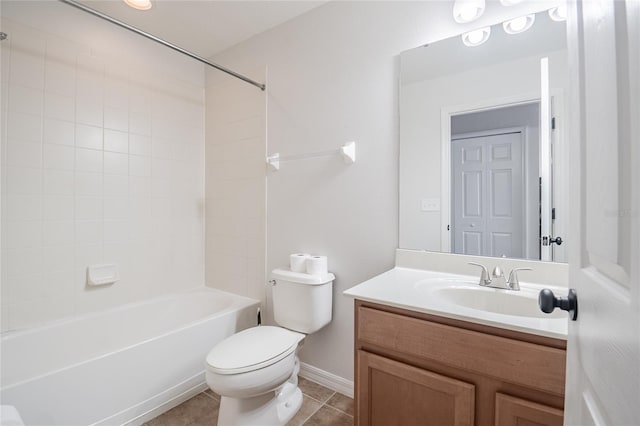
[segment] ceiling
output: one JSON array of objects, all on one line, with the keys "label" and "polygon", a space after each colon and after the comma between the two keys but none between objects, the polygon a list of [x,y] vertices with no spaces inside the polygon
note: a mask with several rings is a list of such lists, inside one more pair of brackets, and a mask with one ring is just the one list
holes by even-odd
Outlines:
[{"label": "ceiling", "polygon": [[327,2],[316,0],[272,1],[264,0],[256,1],[234,0],[153,0],[153,7],[146,11],[135,10],[120,0],[79,0],[83,4],[206,58],[209,58],[222,51],[249,38],[294,18]]}]

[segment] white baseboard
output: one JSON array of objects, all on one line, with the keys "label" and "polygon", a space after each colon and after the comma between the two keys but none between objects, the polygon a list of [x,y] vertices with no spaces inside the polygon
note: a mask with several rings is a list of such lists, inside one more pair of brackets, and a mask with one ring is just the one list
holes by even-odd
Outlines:
[{"label": "white baseboard", "polygon": [[315,367],[305,363],[301,362],[299,375],[307,379],[317,383],[335,391],[353,398],[354,394],[354,382]]}]

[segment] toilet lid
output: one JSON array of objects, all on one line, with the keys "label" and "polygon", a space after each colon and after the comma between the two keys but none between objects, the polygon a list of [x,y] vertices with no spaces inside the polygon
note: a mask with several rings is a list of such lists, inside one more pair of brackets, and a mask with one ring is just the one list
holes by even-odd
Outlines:
[{"label": "toilet lid", "polygon": [[305,335],[279,327],[269,326],[258,326],[244,330],[225,339],[216,345],[208,354],[206,361],[211,371],[221,374],[236,374],[254,370],[268,366],[284,358],[295,350],[299,342]]}]

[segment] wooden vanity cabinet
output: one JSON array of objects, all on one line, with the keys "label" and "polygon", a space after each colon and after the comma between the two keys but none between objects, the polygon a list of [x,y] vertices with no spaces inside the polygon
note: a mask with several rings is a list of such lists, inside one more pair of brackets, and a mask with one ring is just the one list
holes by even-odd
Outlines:
[{"label": "wooden vanity cabinet", "polygon": [[564,400],[566,345],[565,341],[404,310],[357,300],[355,307],[355,425],[405,426],[416,425],[451,426],[562,425]]}]

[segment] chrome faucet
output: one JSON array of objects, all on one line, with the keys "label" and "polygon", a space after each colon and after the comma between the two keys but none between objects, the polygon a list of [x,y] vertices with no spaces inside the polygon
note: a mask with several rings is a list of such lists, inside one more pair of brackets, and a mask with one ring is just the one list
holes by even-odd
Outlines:
[{"label": "chrome faucet", "polygon": [[471,265],[478,266],[482,268],[479,285],[482,286],[489,286],[492,282],[487,269],[484,265],[478,263],[470,262],[467,264]]},{"label": "chrome faucet", "polygon": [[533,270],[530,268],[513,268],[511,271],[507,280],[502,270],[499,266],[495,266],[490,276],[487,269],[484,265],[478,263],[470,262],[468,264],[481,267],[482,268],[479,285],[487,287],[502,289],[518,291],[520,290],[518,277],[517,276],[517,271],[524,270]]},{"label": "chrome faucet", "polygon": [[518,277],[517,272],[521,270],[526,270],[530,271],[533,269],[528,267],[523,267],[521,268],[513,268],[509,274],[509,278],[507,282],[507,283],[512,291],[513,290],[519,291],[520,289]]}]

